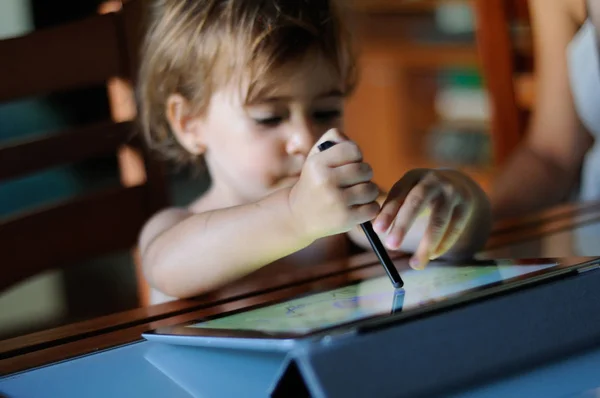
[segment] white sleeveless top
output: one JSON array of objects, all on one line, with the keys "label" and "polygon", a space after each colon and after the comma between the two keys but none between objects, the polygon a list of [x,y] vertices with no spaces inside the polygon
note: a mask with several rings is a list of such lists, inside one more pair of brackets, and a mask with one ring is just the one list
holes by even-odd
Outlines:
[{"label": "white sleeveless top", "polygon": [[600,48],[598,34],[592,21],[588,18],[571,42],[567,50],[567,58],[569,70],[570,85],[574,100],[576,110],[583,125],[595,139],[595,143],[586,155],[583,166],[581,183],[580,200],[584,201],[593,200],[600,200],[600,61]]}]

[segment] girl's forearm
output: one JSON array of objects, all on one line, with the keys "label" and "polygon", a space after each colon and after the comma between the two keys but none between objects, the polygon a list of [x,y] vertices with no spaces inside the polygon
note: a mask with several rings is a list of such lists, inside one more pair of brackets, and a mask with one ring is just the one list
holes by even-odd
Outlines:
[{"label": "girl's forearm", "polygon": [[281,190],[256,203],[223,209],[194,215],[166,231],[150,244],[144,255],[144,266],[148,277],[156,287],[167,294],[181,298],[197,295],[211,290],[254,271],[263,266],[310,245],[312,242],[297,231],[293,218],[288,206],[288,190]]}]

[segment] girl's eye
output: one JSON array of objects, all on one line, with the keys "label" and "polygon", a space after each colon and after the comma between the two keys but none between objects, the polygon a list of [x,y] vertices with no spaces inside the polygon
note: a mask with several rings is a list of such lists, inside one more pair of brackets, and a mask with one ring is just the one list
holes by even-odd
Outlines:
[{"label": "girl's eye", "polygon": [[314,112],[313,116],[317,121],[322,122],[328,122],[335,119],[339,118],[341,115],[341,111],[339,110],[332,110],[328,111],[320,111]]},{"label": "girl's eye", "polygon": [[255,119],[256,123],[264,126],[273,127],[278,125],[282,122],[283,118],[281,117],[268,117],[270,118]]}]

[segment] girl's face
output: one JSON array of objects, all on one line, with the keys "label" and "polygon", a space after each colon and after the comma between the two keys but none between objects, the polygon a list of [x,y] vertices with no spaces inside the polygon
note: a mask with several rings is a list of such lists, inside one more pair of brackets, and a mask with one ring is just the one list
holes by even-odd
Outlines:
[{"label": "girl's face", "polygon": [[244,203],[260,199],[276,189],[292,186],[298,179],[309,151],[321,135],[334,126],[342,131],[343,101],[340,79],[325,62],[308,58],[284,79],[278,79],[278,84],[270,90],[270,94],[245,105],[236,87],[226,87],[214,94],[206,111],[195,127],[205,150],[204,155],[213,183],[213,188],[228,196],[233,202]]}]

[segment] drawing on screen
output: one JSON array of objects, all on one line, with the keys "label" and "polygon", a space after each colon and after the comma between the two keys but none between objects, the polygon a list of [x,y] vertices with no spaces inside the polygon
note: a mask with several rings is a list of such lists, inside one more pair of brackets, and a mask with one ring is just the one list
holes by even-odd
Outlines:
[{"label": "drawing on screen", "polygon": [[392,287],[387,277],[379,277],[366,280],[356,284],[295,299],[285,302],[196,324],[190,327],[229,329],[245,329],[277,332],[278,331],[304,332],[354,321],[368,317],[408,310],[426,304],[447,299],[467,290],[499,282],[506,278],[505,268],[512,268],[507,272],[512,276],[521,275],[551,266],[553,264],[544,264],[533,266],[514,268],[494,265],[461,267],[437,265],[432,263],[425,271],[408,270],[402,273],[405,284],[404,289],[397,291]]}]

